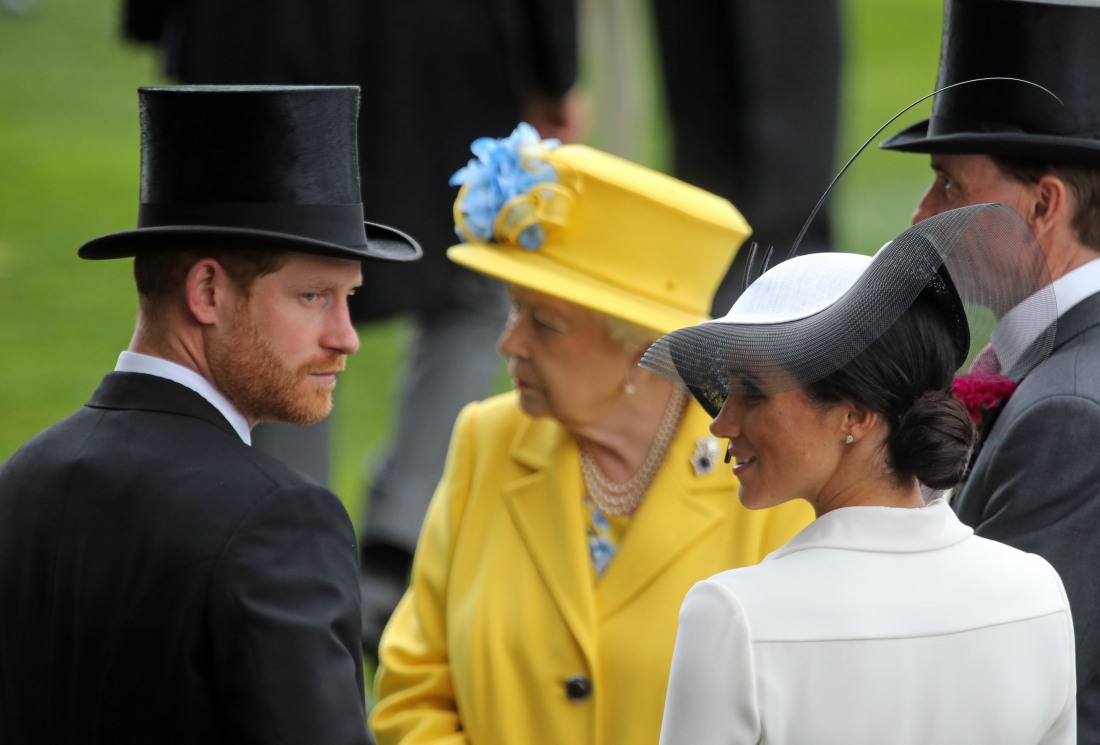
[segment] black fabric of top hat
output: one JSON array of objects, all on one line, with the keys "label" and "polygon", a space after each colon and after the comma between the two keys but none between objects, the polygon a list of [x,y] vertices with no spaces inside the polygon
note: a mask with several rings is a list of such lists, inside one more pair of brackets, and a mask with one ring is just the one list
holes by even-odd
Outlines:
[{"label": "black fabric of top hat", "polygon": [[962,81],[994,76],[1014,77],[1037,83],[1055,94],[1062,102],[1035,86],[1009,81],[985,81],[956,87],[936,95],[931,118],[897,133],[879,146],[885,149],[927,153],[1004,155],[1100,167],[1100,3],[1092,0],[945,0],[943,34],[937,88]]},{"label": "black fabric of top hat", "polygon": [[364,222],[359,183],[356,139],[359,91],[356,86],[181,86],[139,88],[142,155],[138,228],[97,238],[80,247],[79,256],[90,259],[130,257],[147,250],[213,245],[262,247],[355,259],[415,260],[422,254],[419,245],[408,236],[392,228]]}]

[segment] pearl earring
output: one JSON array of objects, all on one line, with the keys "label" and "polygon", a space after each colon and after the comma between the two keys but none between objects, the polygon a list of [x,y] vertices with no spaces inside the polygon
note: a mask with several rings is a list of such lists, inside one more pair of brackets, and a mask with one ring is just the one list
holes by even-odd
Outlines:
[{"label": "pearl earring", "polygon": [[626,395],[631,396],[636,393],[636,387],[633,383],[627,382],[623,386],[623,390]]},{"label": "pearl earring", "polygon": [[853,443],[855,438],[852,434],[848,434],[844,440],[845,444],[851,444]]}]

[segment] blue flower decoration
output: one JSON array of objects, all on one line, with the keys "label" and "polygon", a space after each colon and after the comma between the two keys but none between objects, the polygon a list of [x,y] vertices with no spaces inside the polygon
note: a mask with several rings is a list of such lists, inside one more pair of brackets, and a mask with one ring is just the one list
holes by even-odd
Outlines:
[{"label": "blue flower decoration", "polygon": [[456,232],[462,240],[495,241],[514,243],[532,251],[539,248],[546,239],[539,201],[551,200],[557,192],[552,186],[558,183],[558,172],[541,157],[561,144],[557,139],[542,140],[535,129],[526,123],[521,123],[508,138],[478,138],[470,147],[476,157],[450,177],[450,185],[463,187],[455,204]]}]

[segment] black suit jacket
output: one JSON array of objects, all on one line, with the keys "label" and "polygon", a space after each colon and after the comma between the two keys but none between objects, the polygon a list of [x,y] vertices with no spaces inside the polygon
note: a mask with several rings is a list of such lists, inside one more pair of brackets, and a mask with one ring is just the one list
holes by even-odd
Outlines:
[{"label": "black suit jacket", "polygon": [[1059,317],[1052,356],[1023,379],[988,433],[968,479],[952,503],[962,522],[974,527],[977,534],[1044,556],[1056,569],[1063,580],[1073,615],[1077,651],[1078,733],[1080,743],[1100,743],[1100,294],[1092,295]]},{"label": "black suit jacket", "polygon": [[347,512],[334,495],[279,462],[245,445],[220,413],[201,396],[173,382],[146,374],[110,373],[84,408],[32,439],[0,467],[0,743],[304,743],[366,743],[355,538]]}]

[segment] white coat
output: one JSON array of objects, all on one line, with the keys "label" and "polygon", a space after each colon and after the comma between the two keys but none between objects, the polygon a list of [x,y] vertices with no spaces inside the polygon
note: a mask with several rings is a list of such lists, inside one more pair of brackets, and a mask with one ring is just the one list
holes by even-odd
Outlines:
[{"label": "white coat", "polygon": [[757,566],[726,571],[695,585],[682,604],[660,745],[737,745],[743,743],[878,745],[929,744],[1004,745],[1076,742],[1074,640],[1068,601],[1058,575],[1044,559],[973,535],[940,500],[924,508],[847,507],[823,515]]}]

